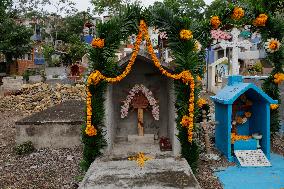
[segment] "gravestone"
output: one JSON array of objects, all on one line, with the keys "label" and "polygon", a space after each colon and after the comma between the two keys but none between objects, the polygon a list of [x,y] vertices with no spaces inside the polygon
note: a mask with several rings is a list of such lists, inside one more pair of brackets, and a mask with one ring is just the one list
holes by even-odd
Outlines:
[{"label": "gravestone", "polygon": [[2,96],[9,95],[11,93],[21,90],[24,82],[23,81],[23,77],[21,76],[18,76],[14,77],[4,77],[2,80],[3,84],[0,88],[0,95]]}]

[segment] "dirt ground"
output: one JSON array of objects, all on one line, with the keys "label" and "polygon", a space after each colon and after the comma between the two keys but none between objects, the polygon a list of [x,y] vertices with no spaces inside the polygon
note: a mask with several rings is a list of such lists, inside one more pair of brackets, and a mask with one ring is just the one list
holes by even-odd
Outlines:
[{"label": "dirt ground", "polygon": [[28,155],[17,155],[14,150],[15,145],[15,121],[16,121],[24,117],[18,112],[13,111],[9,112],[0,112],[0,185],[0,189],[54,189],[64,188],[68,189],[77,188],[79,182],[82,176],[79,165],[82,154],[81,147],[74,149],[57,149],[59,150],[41,149],[36,151]]}]

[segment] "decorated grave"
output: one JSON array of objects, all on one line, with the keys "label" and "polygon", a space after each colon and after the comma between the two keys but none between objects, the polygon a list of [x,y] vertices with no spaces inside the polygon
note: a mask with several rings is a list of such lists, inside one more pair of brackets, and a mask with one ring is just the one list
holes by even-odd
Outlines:
[{"label": "decorated grave", "polygon": [[215,104],[215,118],[217,122],[215,134],[215,143],[217,148],[227,157],[229,161],[233,161],[237,151],[242,150],[254,150],[261,149],[268,159],[270,158],[270,104],[277,104],[277,101],[272,99],[260,89],[251,83],[242,83],[242,76],[229,76],[228,85],[218,92],[216,96],[211,97]]}]

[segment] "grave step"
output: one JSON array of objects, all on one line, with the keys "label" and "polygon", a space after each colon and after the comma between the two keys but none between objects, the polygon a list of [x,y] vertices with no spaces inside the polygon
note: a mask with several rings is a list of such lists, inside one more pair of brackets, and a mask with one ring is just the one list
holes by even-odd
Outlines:
[{"label": "grave step", "polygon": [[257,149],[259,150],[235,150],[234,152],[236,156],[237,162],[238,162],[240,166],[245,167],[264,167],[271,166],[271,164],[261,149]]},{"label": "grave step", "polygon": [[127,142],[127,136],[116,136],[115,139],[115,143]]}]

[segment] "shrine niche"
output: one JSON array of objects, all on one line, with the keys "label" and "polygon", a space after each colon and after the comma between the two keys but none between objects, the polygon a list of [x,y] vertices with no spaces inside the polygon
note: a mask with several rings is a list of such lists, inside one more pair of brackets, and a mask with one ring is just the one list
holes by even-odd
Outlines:
[{"label": "shrine niche", "polygon": [[144,115],[144,112],[150,105],[152,109],[152,115],[155,120],[159,120],[159,106],[157,100],[153,97],[153,93],[147,88],[142,84],[138,85],[137,83],[129,92],[128,96],[126,98],[123,102],[123,104],[121,107],[121,118],[125,118],[128,114],[130,108],[134,109],[137,113],[137,121],[138,135],[140,136],[144,136],[144,123],[143,119]]},{"label": "shrine niche", "polygon": [[223,88],[217,95],[211,97],[215,104],[216,109],[215,118],[218,123],[216,126],[215,139],[217,149],[221,151],[228,159],[230,161],[234,161],[237,152],[247,150],[261,150],[266,157],[270,160],[270,104],[277,104],[277,101],[273,100],[260,89],[251,83],[243,83],[242,76],[229,76],[228,85]]}]

